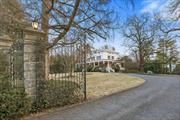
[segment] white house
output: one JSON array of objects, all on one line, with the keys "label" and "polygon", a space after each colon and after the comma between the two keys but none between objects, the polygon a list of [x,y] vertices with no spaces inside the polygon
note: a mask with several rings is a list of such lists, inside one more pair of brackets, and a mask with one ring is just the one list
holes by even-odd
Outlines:
[{"label": "white house", "polygon": [[123,66],[123,62],[121,60],[120,62],[120,57],[118,52],[116,52],[114,47],[111,47],[106,45],[104,46],[103,47],[99,49],[91,48],[91,52],[87,54],[87,62],[86,60],[87,65],[92,65],[90,66],[96,67],[94,66],[106,67],[107,70],[110,71],[115,71],[112,69],[112,65],[115,64],[119,66],[120,70],[124,70]]}]

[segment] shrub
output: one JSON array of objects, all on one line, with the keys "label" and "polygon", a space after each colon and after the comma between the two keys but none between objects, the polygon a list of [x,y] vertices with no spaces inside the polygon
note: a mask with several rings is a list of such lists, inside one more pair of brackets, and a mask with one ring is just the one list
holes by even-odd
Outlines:
[{"label": "shrub", "polygon": [[6,53],[2,50],[0,50],[0,74],[3,73],[7,73],[7,69],[6,71],[8,64],[8,58]]},{"label": "shrub", "polygon": [[101,67],[98,66],[94,67],[93,67],[91,71],[92,72],[106,72],[106,71],[105,67]]},{"label": "shrub", "polygon": [[49,80],[50,81],[46,81],[43,86],[44,91],[42,95],[40,95],[41,97],[39,103],[37,103],[34,109],[35,110],[41,110],[43,108],[55,107],[59,106],[63,106],[69,104],[71,104],[77,102],[82,99],[82,95],[83,96],[80,91],[81,90],[79,85],[76,83],[71,81]]},{"label": "shrub", "polygon": [[27,96],[23,90],[17,89],[12,88],[9,81],[4,76],[0,81],[0,86],[3,82],[4,88],[3,86],[1,90],[0,88],[0,120],[7,120],[14,119],[31,112],[35,112],[40,111],[45,108],[55,107],[59,106],[63,106],[68,104],[72,104],[79,101],[83,99],[83,92],[80,85],[78,83],[70,81],[51,80],[45,81],[40,81],[41,83],[39,84],[37,98],[36,96],[36,100],[33,104],[32,101]]},{"label": "shrub", "polygon": [[87,72],[92,72],[93,68],[92,66],[88,66],[87,68]]},{"label": "shrub", "polygon": [[157,61],[152,61],[147,63],[146,63],[144,67],[145,72],[150,71],[152,71],[154,73],[161,73],[162,71],[162,65]]},{"label": "shrub", "polygon": [[74,71],[77,72],[82,72],[83,71],[83,67],[78,65],[76,66]]},{"label": "shrub", "polygon": [[31,108],[31,100],[26,96],[25,92],[13,89],[9,90],[6,90],[0,91],[0,118],[1,120],[5,120],[14,119],[18,117],[26,114],[29,113],[29,112]]},{"label": "shrub", "polygon": [[151,74],[150,75],[154,73],[151,71],[147,71],[147,74]]},{"label": "shrub", "polygon": [[10,85],[9,76],[5,74],[0,74],[0,91],[9,89],[10,87]]},{"label": "shrub", "polygon": [[95,72],[101,72],[100,67],[97,66],[93,68],[92,71]]},{"label": "shrub", "polygon": [[112,70],[113,68],[115,72],[120,72],[120,68],[117,64],[113,64],[112,66]]},{"label": "shrub", "polygon": [[106,69],[106,67],[103,67],[99,68],[100,72],[107,72]]},{"label": "shrub", "polygon": [[180,64],[177,64],[175,70],[174,69],[173,73],[176,74],[180,75]]}]

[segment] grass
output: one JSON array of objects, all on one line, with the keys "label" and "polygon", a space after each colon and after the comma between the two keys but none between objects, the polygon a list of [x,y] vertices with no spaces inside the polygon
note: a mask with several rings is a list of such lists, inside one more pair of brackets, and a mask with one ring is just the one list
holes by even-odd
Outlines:
[{"label": "grass", "polygon": [[87,73],[87,91],[88,99],[92,99],[97,98],[104,96],[109,95],[113,93],[119,92],[130,89],[144,83],[145,81],[144,79],[136,77],[128,76],[127,74],[117,73],[105,73],[93,72],[91,73]]}]

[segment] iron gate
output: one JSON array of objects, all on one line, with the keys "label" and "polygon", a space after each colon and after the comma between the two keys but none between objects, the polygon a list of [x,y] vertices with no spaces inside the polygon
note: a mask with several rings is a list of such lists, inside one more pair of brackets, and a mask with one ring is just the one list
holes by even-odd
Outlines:
[{"label": "iron gate", "polygon": [[49,50],[49,58],[48,62],[49,66],[49,71],[48,78],[45,80],[37,84],[38,86],[39,93],[37,95],[41,98],[37,101],[41,102],[45,102],[47,105],[45,106],[60,106],[68,104],[71,104],[86,99],[86,83],[85,56],[84,44],[79,42],[77,43],[65,45],[61,44],[58,44]]},{"label": "iron gate", "polygon": [[1,59],[4,60],[0,62],[0,66],[4,69],[0,75],[0,80],[1,90],[4,89],[12,89],[12,88],[16,89],[20,89],[24,90],[24,85],[23,68],[23,50],[24,44],[23,46],[22,32],[17,32],[16,36],[13,37],[15,37],[14,40],[10,38],[7,38],[13,41],[11,42],[13,43],[6,43],[6,39],[8,39],[5,37],[3,42],[9,46],[6,46],[6,49],[1,49],[0,47],[1,53]]},{"label": "iron gate", "polygon": [[23,73],[24,69],[23,71],[24,66],[23,61],[23,52],[24,46],[22,38],[21,40],[18,40],[14,42],[10,48],[9,52],[10,64],[9,62],[10,66],[10,71],[9,69],[10,74],[10,78],[11,84],[13,88],[22,89],[24,89],[24,71]]}]

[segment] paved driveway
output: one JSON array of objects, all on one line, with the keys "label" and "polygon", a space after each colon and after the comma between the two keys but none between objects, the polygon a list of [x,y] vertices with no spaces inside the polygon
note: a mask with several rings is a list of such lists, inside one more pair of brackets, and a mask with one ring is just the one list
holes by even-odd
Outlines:
[{"label": "paved driveway", "polygon": [[180,76],[153,76],[139,75],[135,75],[143,78],[147,81],[146,82],[145,84],[137,88],[122,93],[118,93],[98,100],[93,102],[87,103],[63,110],[57,110],[51,113],[36,117],[33,117],[29,120],[180,120]]}]

